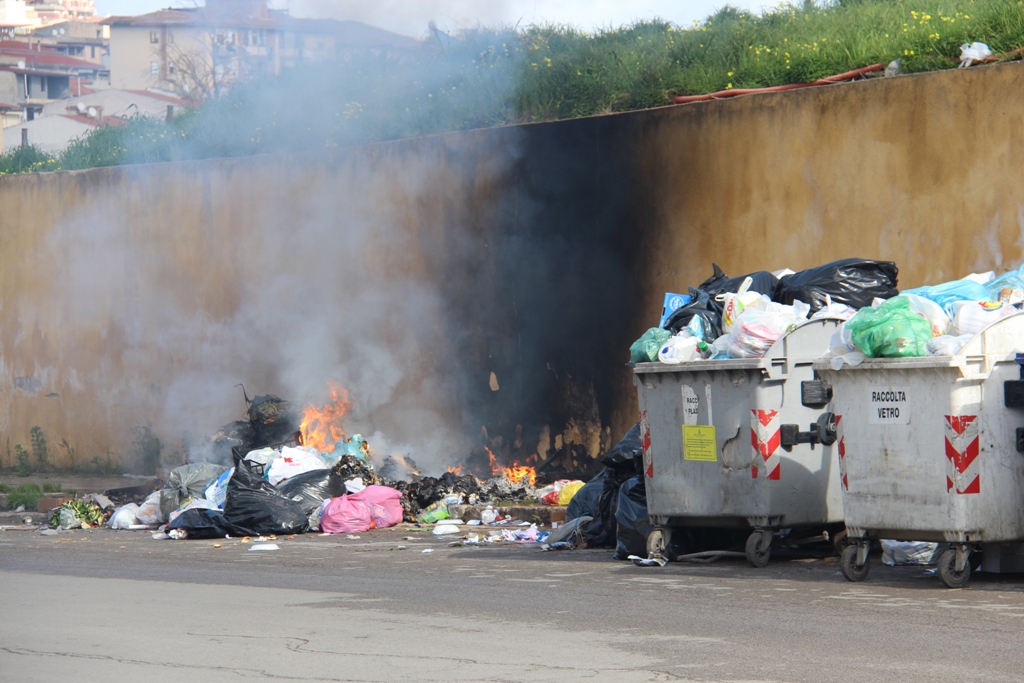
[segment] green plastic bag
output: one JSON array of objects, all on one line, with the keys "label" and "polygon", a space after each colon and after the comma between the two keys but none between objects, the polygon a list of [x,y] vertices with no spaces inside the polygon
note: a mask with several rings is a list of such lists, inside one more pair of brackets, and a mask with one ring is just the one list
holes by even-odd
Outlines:
[{"label": "green plastic bag", "polygon": [[909,300],[901,295],[883,302],[878,308],[864,308],[859,311],[845,324],[851,335],[852,343],[868,357],[914,357],[927,355],[926,344],[932,337],[932,328],[928,320],[910,309]]},{"label": "green plastic bag", "polygon": [[661,348],[672,335],[671,331],[659,328],[650,328],[636,341],[630,347],[631,360],[635,363],[648,362],[654,362],[658,361],[658,355]]}]

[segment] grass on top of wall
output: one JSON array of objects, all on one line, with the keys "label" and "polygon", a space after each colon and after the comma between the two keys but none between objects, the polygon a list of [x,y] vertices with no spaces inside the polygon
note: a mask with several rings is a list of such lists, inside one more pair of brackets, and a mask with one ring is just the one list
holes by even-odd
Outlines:
[{"label": "grass on top of wall", "polygon": [[184,113],[168,124],[156,119],[133,118],[118,126],[97,128],[54,156],[33,148],[17,149],[0,156],[0,174],[77,169],[124,164],[316,150],[474,128],[635,110],[669,104],[674,96],[803,82],[899,58],[903,73],[955,68],[962,43],[985,42],[998,55],[1024,47],[1024,0],[839,0],[786,5],[757,16],[727,7],[688,28],[657,20],[589,33],[567,26],[533,26],[522,29],[472,29],[445,41],[426,40],[419,50],[403,59],[369,55],[345,63],[310,66],[237,86],[198,110]]}]

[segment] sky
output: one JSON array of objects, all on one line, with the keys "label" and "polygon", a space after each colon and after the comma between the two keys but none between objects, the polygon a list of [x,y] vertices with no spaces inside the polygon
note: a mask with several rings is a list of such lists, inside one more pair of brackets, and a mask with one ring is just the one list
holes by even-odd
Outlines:
[{"label": "sky", "polygon": [[[442,29],[450,31],[467,26],[504,24],[561,23],[588,30],[620,26],[638,19],[662,18],[684,26],[706,17],[726,4],[756,12],[764,8],[781,4],[779,0],[606,0],[362,0],[355,2],[344,0],[271,0],[271,6],[280,9],[289,9],[294,16],[319,17],[358,20],[405,35],[423,36],[431,19]],[[97,12],[101,14],[140,14],[170,6],[187,6],[195,3],[191,0],[96,0]]]}]

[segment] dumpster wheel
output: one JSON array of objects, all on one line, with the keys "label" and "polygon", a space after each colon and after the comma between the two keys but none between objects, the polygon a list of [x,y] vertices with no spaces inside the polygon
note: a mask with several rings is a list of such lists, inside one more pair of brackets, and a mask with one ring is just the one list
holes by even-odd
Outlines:
[{"label": "dumpster wheel", "polygon": [[649,556],[659,555],[671,561],[675,561],[678,557],[671,551],[671,543],[672,529],[669,527],[656,527],[649,532],[647,538],[646,545]]},{"label": "dumpster wheel", "polygon": [[857,582],[864,581],[868,575],[870,566],[867,560],[861,565],[856,565],[859,546],[855,544],[848,546],[843,550],[840,561],[840,567],[843,574],[846,579],[852,582]]},{"label": "dumpster wheel", "polygon": [[769,540],[765,542],[765,533],[760,530],[754,530],[747,539],[745,549],[746,559],[751,566],[757,568],[764,568],[769,562],[771,550],[770,547],[770,535],[768,536]]},{"label": "dumpster wheel", "polygon": [[956,571],[955,567],[956,563],[956,552],[952,547],[940,554],[937,562],[939,574],[941,579],[946,586],[950,588],[961,588],[967,584],[971,575],[971,564],[968,560],[962,571]]}]

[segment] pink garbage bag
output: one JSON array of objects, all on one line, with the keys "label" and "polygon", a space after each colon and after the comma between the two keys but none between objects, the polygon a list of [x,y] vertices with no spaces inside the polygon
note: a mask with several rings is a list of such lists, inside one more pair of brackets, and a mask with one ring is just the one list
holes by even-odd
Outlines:
[{"label": "pink garbage bag", "polygon": [[366,502],[359,500],[353,500],[353,495],[343,495],[343,496],[329,500],[322,512],[320,525],[323,532],[328,533],[355,533],[364,532],[374,527],[370,507]]},{"label": "pink garbage bag", "polygon": [[373,523],[375,528],[385,528],[397,525],[403,520],[403,510],[400,500],[402,495],[400,491],[390,487],[375,485],[370,485],[359,492],[345,496],[356,501],[364,502],[369,506]]}]

